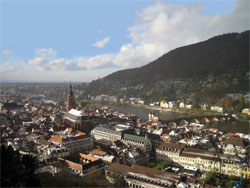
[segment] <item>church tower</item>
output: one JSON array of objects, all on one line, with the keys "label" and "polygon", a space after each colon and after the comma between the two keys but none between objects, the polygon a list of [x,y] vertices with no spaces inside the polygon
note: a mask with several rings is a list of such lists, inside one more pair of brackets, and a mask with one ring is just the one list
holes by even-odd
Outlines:
[{"label": "church tower", "polygon": [[67,98],[67,111],[72,110],[70,109],[75,109],[76,108],[76,104],[73,94],[72,86],[70,82],[70,87],[69,92]]}]

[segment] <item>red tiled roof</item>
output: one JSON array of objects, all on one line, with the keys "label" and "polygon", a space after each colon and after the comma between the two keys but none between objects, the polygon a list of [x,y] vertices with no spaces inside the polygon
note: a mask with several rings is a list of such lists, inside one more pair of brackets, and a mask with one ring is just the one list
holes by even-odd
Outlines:
[{"label": "red tiled roof", "polygon": [[228,136],[234,136],[235,134],[231,132],[227,133]]},{"label": "red tiled roof", "polygon": [[67,133],[70,134],[74,131],[73,130],[72,128],[68,128]]},{"label": "red tiled roof", "polygon": [[109,106],[103,106],[103,109],[109,109]]},{"label": "red tiled roof", "polygon": [[86,159],[92,162],[97,161],[95,160],[99,160],[98,159],[92,156],[83,154],[81,153],[79,153],[79,154],[82,159]]},{"label": "red tiled roof", "polygon": [[216,128],[209,128],[210,131],[218,131],[218,129]]},{"label": "red tiled roof", "polygon": [[170,135],[165,133],[160,136],[162,137],[169,137]]},{"label": "red tiled roof", "polygon": [[81,132],[80,131],[74,136],[85,136],[86,134],[87,133]]},{"label": "red tiled roof", "polygon": [[51,141],[58,143],[62,143],[63,141],[62,137],[60,136],[53,136],[48,140]]},{"label": "red tiled roof", "polygon": [[107,152],[103,151],[99,149],[95,149],[91,152],[89,153],[92,154],[103,155],[107,155]]},{"label": "red tiled roof", "polygon": [[153,120],[153,122],[152,123],[160,125],[161,123],[161,122],[157,120]]},{"label": "red tiled roof", "polygon": [[77,170],[82,171],[82,165],[77,163],[72,162],[67,160],[65,160],[65,161],[68,166],[69,167]]}]

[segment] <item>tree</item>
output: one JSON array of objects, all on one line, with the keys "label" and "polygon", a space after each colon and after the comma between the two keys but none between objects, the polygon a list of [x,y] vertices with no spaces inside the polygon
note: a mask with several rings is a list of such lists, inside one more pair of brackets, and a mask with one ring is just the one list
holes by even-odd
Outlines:
[{"label": "tree", "polygon": [[20,155],[19,151],[14,151],[12,147],[10,146],[6,148],[3,144],[1,147],[1,187],[36,187],[40,186],[40,184],[39,180],[35,174],[34,174],[36,167],[36,159],[29,155]]},{"label": "tree", "polygon": [[206,173],[206,178],[204,179],[205,183],[212,184],[214,185],[216,182],[216,178],[218,173],[210,171]]}]

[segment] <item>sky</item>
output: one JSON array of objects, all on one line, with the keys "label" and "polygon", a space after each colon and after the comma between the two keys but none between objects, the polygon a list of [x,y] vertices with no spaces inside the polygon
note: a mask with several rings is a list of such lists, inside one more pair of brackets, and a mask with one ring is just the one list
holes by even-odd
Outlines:
[{"label": "sky", "polygon": [[1,81],[20,81],[39,82],[43,81],[56,82],[70,81],[87,82],[103,77],[113,72],[124,69],[139,67],[149,63],[166,53],[178,47],[203,41],[220,34],[249,30],[249,0],[133,0],[32,0],[0,0],[0,77]]}]

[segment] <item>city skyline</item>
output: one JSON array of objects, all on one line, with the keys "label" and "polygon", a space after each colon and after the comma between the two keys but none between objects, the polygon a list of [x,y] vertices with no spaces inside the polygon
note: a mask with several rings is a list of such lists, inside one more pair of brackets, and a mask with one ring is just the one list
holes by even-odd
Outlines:
[{"label": "city skyline", "polygon": [[109,1],[100,2],[96,1],[61,1],[38,1],[34,2],[28,1],[3,1],[1,3],[1,56],[0,65],[1,81],[78,81],[87,82],[109,74],[118,70],[143,66],[171,50],[178,47],[202,41],[221,34],[232,32],[241,32],[249,29],[249,1],[236,1],[232,0],[216,1],[203,1],[199,0],[187,1],[183,0],[177,1],[121,1],[117,2]]}]

